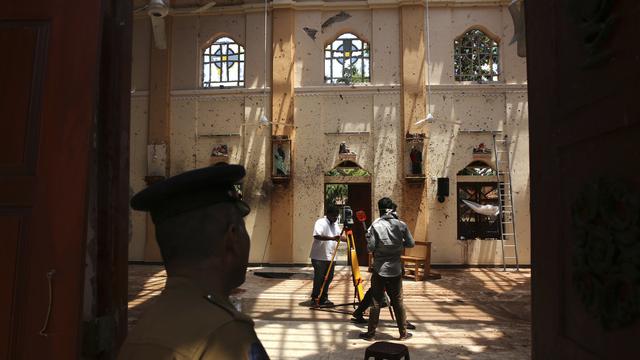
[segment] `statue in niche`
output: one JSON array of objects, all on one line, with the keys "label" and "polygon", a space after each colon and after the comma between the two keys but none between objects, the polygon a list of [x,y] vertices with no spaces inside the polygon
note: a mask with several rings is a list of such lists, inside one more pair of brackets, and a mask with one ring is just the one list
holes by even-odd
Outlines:
[{"label": "statue in niche", "polygon": [[422,152],[414,145],[413,145],[410,152],[411,169],[411,173],[414,175],[421,175],[422,173]]},{"label": "statue in niche", "polygon": [[339,148],[339,154],[351,154],[355,155],[355,153],[350,150],[347,146],[346,142],[341,142]]},{"label": "statue in niche", "polygon": [[491,149],[487,147],[486,146],[484,143],[480,143],[478,146],[473,148],[473,154],[489,154],[491,153]]},{"label": "statue in niche", "polygon": [[228,147],[226,144],[218,144],[213,146],[210,157],[211,156],[216,156],[214,157],[225,156],[229,156]]},{"label": "statue in niche", "polygon": [[286,154],[281,143],[279,143],[275,152],[274,151],[274,156],[276,172],[276,176],[283,176],[281,177],[287,176],[287,174],[285,166],[285,160]]}]

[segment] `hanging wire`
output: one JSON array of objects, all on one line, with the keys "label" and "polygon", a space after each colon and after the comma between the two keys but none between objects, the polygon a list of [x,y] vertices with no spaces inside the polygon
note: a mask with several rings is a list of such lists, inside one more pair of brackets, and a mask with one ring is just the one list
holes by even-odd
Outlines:
[{"label": "hanging wire", "polygon": [[268,15],[268,0],[264,0],[264,67],[263,65],[264,70],[263,91],[263,114],[266,113],[267,107],[266,84],[267,86],[267,33],[268,29],[267,25]]},{"label": "hanging wire", "polygon": [[429,8],[429,0],[426,0],[426,20],[427,42],[427,64],[426,68],[427,74],[427,88],[428,92],[427,103],[427,113],[430,113],[431,88],[430,79],[431,75],[430,74],[430,31]]}]

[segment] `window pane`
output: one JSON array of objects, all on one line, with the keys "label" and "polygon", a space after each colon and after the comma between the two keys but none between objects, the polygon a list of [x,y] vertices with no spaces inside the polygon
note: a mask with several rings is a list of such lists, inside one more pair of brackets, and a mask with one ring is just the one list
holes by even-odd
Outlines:
[{"label": "window pane", "polygon": [[212,87],[229,86],[233,87],[244,86],[244,50],[242,46],[229,37],[221,37],[214,41],[208,48],[204,49],[202,54],[203,58],[203,74],[202,87]]},{"label": "window pane", "polygon": [[471,81],[497,81],[499,73],[499,56],[498,58],[499,48],[497,42],[492,39],[478,29],[472,29],[459,38],[454,40],[454,72],[455,80],[460,81],[470,80]]},{"label": "window pane", "polygon": [[325,82],[332,84],[346,84],[366,82],[370,82],[369,73],[369,52],[362,49],[368,49],[369,44],[358,38],[354,34],[348,33],[344,33],[329,45],[325,49]]}]

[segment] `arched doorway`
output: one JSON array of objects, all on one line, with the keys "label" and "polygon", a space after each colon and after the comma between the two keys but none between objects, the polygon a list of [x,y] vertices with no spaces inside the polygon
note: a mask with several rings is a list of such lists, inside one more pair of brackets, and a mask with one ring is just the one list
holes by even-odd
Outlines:
[{"label": "arched doorway", "polygon": [[[332,204],[336,205],[341,209],[345,206],[351,207],[354,212],[361,210],[365,211],[367,217],[366,226],[370,225],[372,219],[371,188],[371,174],[356,163],[348,160],[339,163],[332,169],[325,174],[324,198],[325,202],[325,206]],[[367,246],[365,238],[365,229],[361,223],[354,219],[355,222],[353,228],[359,265],[364,266],[368,266],[368,255]]]}]

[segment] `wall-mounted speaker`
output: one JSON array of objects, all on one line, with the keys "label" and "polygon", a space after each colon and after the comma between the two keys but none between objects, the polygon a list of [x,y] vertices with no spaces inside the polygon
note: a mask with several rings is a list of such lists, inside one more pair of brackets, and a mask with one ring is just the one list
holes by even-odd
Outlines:
[{"label": "wall-mounted speaker", "polygon": [[449,196],[449,178],[438,178],[437,181],[437,198],[439,202],[443,203],[445,200],[445,198]]}]

